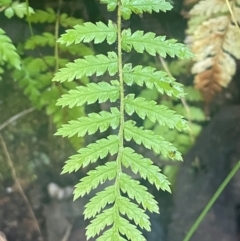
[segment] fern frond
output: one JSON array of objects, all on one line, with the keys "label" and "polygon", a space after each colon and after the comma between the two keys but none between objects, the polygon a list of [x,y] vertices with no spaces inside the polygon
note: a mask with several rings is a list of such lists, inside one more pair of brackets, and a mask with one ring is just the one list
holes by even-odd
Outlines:
[{"label": "fern frond", "polygon": [[146,230],[149,231],[151,230],[150,226],[149,217],[145,214],[143,209],[139,208],[136,204],[132,203],[129,199],[125,197],[122,197],[117,200],[116,205],[118,206],[119,210],[119,211],[122,215],[126,215],[129,219],[134,221],[137,226],[138,224],[141,228]]},{"label": "fern frond", "polygon": [[120,216],[118,225],[119,227],[119,231],[122,235],[126,235],[127,239],[130,240],[135,240],[144,241],[146,240],[144,236],[142,234],[136,227],[135,225],[130,224],[130,222],[126,219]]},{"label": "fern frond", "polygon": [[[106,237],[103,233],[104,240],[126,240],[121,237],[119,233],[120,233],[127,236],[128,240],[133,240],[135,239],[141,241],[145,241],[145,238],[143,237],[141,232],[136,229],[136,226],[130,224],[128,220],[124,218],[120,217],[119,218],[115,215],[113,214],[116,213],[117,208],[113,207],[104,211],[95,218],[87,228],[87,232],[86,233],[87,239],[94,237],[100,233],[106,226],[110,226],[114,223],[115,225],[107,231],[106,232]],[[103,239],[99,238],[98,241]]]},{"label": "fern frond", "polygon": [[151,194],[147,192],[147,188],[144,186],[140,185],[139,181],[132,179],[127,175],[123,173],[121,174],[120,183],[120,188],[123,193],[127,193],[127,194],[131,199],[135,199],[138,203],[142,205],[145,210],[149,210],[150,212],[154,212],[158,213],[159,211],[159,209],[157,203],[154,198]]},{"label": "fern frond", "polygon": [[66,28],[67,27],[73,27],[78,24],[83,24],[83,20],[78,18],[70,17],[66,14],[64,13],[60,15],[60,17],[59,21],[60,25]]},{"label": "fern frond", "polygon": [[172,57],[176,56],[180,58],[189,58],[193,57],[192,53],[190,51],[184,44],[178,43],[177,42],[177,41],[173,39],[169,40],[164,40],[167,39],[163,36],[156,37],[156,34],[152,32],[148,32],[144,34],[144,32],[142,31],[137,31],[132,34],[130,29],[127,29],[122,31],[122,46],[123,50],[129,52],[134,48],[138,53],[142,53],[145,51],[149,53],[151,55],[156,56],[156,54],[158,54],[163,57],[166,57],[167,54]]},{"label": "fern frond", "polygon": [[175,80],[173,77],[169,77],[166,72],[162,71],[156,71],[156,69],[150,66],[146,67],[140,66],[136,66],[132,68],[131,64],[125,64],[123,70],[124,77],[124,81],[127,85],[131,85],[134,83],[142,87],[145,82],[146,87],[151,89],[155,86],[157,90],[161,93],[165,93],[169,96],[174,96],[178,98],[182,97],[186,96],[185,95],[182,84],[175,82]]},{"label": "fern frond", "polygon": [[88,219],[93,217],[97,215],[102,209],[106,207],[107,204],[111,204],[114,203],[115,199],[115,195],[114,191],[115,187],[114,185],[110,186],[109,186],[102,191],[99,192],[92,198],[90,200],[85,206],[84,215],[85,219]]},{"label": "fern frond", "polygon": [[86,177],[82,178],[79,183],[75,186],[76,188],[74,191],[74,200],[76,200],[78,198],[90,193],[90,191],[98,186],[98,185],[103,183],[107,181],[108,180],[110,181],[116,178],[117,172],[116,166],[116,162],[109,162],[104,165],[96,167],[96,169],[88,172]]},{"label": "fern frond", "polygon": [[75,45],[68,45],[70,46],[63,45],[59,45],[59,49],[62,53],[63,52],[69,53],[73,55],[80,56],[92,55],[94,54],[93,50],[89,47],[85,45],[80,43],[81,44]]},{"label": "fern frond", "polygon": [[11,39],[6,35],[4,30],[0,28],[0,61],[3,62],[7,62],[9,63],[16,68],[19,69],[21,68],[21,63],[20,58],[17,52],[15,47],[12,43]]},{"label": "fern frond", "polygon": [[184,130],[188,129],[186,121],[181,118],[183,117],[179,115],[174,112],[175,111],[169,110],[166,106],[160,105],[156,105],[158,104],[154,101],[148,101],[141,97],[134,98],[134,94],[130,94],[126,96],[125,101],[125,106],[127,114],[132,115],[135,111],[141,119],[145,119],[145,117],[148,117],[152,122],[156,122],[156,121],[161,125],[166,125],[170,128],[176,128],[179,130]]},{"label": "fern frond", "polygon": [[[171,143],[166,141],[160,136],[155,134],[153,131],[149,130],[144,130],[143,127],[136,127],[134,122],[130,121],[126,121],[125,124],[124,138],[128,141],[132,139],[138,144],[142,144],[148,149],[152,149],[155,153],[160,154],[160,153],[164,156],[176,160],[182,160],[181,154]],[[175,153],[174,157],[172,157],[171,153],[175,152],[173,153]]]},{"label": "fern frond", "polygon": [[[201,122],[206,120],[205,114],[204,114],[203,110],[197,107],[191,106],[189,107],[189,111],[191,114],[191,120],[193,121],[197,121]],[[174,107],[174,109],[175,111],[180,114],[186,118],[187,118],[187,114],[188,115],[185,108],[181,105],[179,104]]]},{"label": "fern frond", "polygon": [[[238,27],[232,24],[230,14],[226,2],[217,0],[209,2],[203,0],[194,6],[190,13],[191,15],[191,20],[189,23],[189,35],[187,40],[192,49],[195,54],[195,63],[192,68],[192,73],[195,74],[195,87],[201,91],[206,101],[209,103],[217,92],[221,91],[222,87],[227,87],[236,71],[236,62],[233,56],[238,59],[240,59],[240,36]],[[240,21],[240,9],[239,5],[232,3],[233,14],[237,17],[237,21]],[[197,25],[192,21],[200,15],[205,16],[205,20]],[[213,6],[215,7],[209,7],[209,5]]]},{"label": "fern frond", "polygon": [[[122,223],[124,222],[118,223],[118,227],[120,224],[121,226],[121,230],[119,227],[119,230],[115,228],[116,225],[111,228],[105,232],[104,232],[102,236],[97,239],[97,241],[112,241],[110,240],[119,241],[127,241],[130,239],[126,239],[122,237],[119,233],[121,231],[122,234],[126,234],[126,232],[127,230],[133,235],[130,236],[133,236],[139,240],[140,241],[146,241],[145,239],[137,229],[136,231],[136,228],[124,219],[126,222]],[[129,228],[126,230],[126,228],[130,225],[132,228],[134,228],[129,230]],[[129,234],[128,237],[130,237]]]},{"label": "fern frond", "polygon": [[148,2],[145,0],[137,0],[139,1],[131,0],[123,0],[122,3],[121,13],[123,17],[125,20],[129,19],[132,13],[139,14],[144,14],[142,13],[147,12],[149,13],[162,11],[165,12],[172,9],[172,5],[169,3],[162,0],[159,3],[159,0],[152,0]]},{"label": "fern frond", "polygon": [[201,91],[196,90],[193,86],[186,86],[185,85],[184,90],[186,93],[186,97],[185,95],[186,100],[190,101],[194,101],[199,102],[203,100],[202,96],[200,92]]},{"label": "fern frond", "polygon": [[223,13],[227,13],[229,11],[227,6],[226,1],[220,0],[212,0],[210,1],[206,0],[202,0],[197,4],[195,4],[189,13],[191,15],[205,15],[208,17],[210,17],[215,14]]},{"label": "fern frond", "polygon": [[82,167],[89,165],[89,163],[93,163],[97,161],[100,157],[102,159],[106,157],[108,154],[113,155],[117,153],[118,147],[118,140],[117,136],[111,135],[106,138],[100,139],[98,140],[94,143],[89,144],[87,147],[83,148],[78,151],[79,154],[76,154],[70,157],[70,158],[66,163],[63,169],[62,173],[70,173],[78,170]]},{"label": "fern frond", "polygon": [[97,44],[101,43],[106,39],[108,44],[111,44],[115,42],[117,37],[117,29],[115,24],[111,21],[109,21],[107,25],[101,22],[97,22],[96,24],[89,22],[85,23],[82,25],[77,25],[73,28],[75,29],[67,30],[65,34],[62,35],[58,41],[59,43],[69,45],[73,43],[77,44],[81,42],[85,42],[88,43],[94,40],[94,43]]},{"label": "fern frond", "polygon": [[126,238],[121,237],[118,230],[117,230],[114,226],[110,228],[101,235],[97,240],[98,241],[110,241],[114,240],[119,241],[129,241],[125,239]]},{"label": "fern frond", "polygon": [[27,6],[26,2],[21,3],[18,1],[13,1],[15,2],[9,1],[2,1],[0,4],[2,6],[3,6],[5,16],[9,18],[11,18],[15,15],[20,18],[22,18],[26,15],[29,14],[30,16],[35,13],[34,12],[33,8]]},{"label": "fern frond", "polygon": [[81,86],[76,88],[78,89],[74,90],[70,90],[69,93],[64,95],[58,100],[57,105],[65,106],[69,106],[71,108],[75,106],[81,106],[85,104],[85,103],[90,104],[95,103],[97,100],[100,104],[108,100],[110,100],[110,102],[115,102],[119,97],[119,82],[116,80],[112,81],[111,80],[111,85],[106,82],[94,83],[90,83],[86,85],[88,86]]},{"label": "fern frond", "polygon": [[46,11],[40,10],[35,11],[35,13],[34,14],[29,16],[29,18],[30,22],[35,23],[54,23],[56,20],[57,16],[55,12],[52,8],[47,8]]},{"label": "fern frond", "polygon": [[78,59],[73,62],[75,63],[68,63],[65,68],[61,68],[55,75],[53,79],[53,81],[57,81],[62,82],[67,81],[69,82],[74,80],[75,78],[79,79],[84,76],[90,76],[94,74],[98,76],[102,75],[107,71],[108,71],[110,76],[112,76],[116,74],[118,70],[118,58],[115,52],[108,52],[108,56],[102,55],[102,54],[94,56],[88,55],[90,56],[85,56],[84,59]]},{"label": "fern frond", "polygon": [[140,97],[136,97],[132,94],[125,95],[125,83],[130,86],[134,84],[141,86],[145,84],[147,88],[152,89],[158,94],[158,92],[179,98],[185,96],[183,86],[175,82],[175,78],[169,77],[164,71],[158,71],[152,67],[144,67],[140,65],[135,67],[130,64],[123,64],[122,49],[128,52],[134,49],[139,53],[147,52],[154,56],[158,54],[164,57],[168,55],[172,57],[188,58],[192,57],[190,50],[175,40],[167,40],[163,37],[157,36],[153,32],[146,33],[139,31],[132,33],[130,29],[122,30],[121,18],[129,19],[132,13],[141,14],[145,12],[149,13],[169,10],[173,7],[166,0],[120,0],[100,0],[100,2],[106,4],[109,11],[118,10],[117,24],[110,21],[106,24],[101,22],[84,24],[75,26],[73,30],[69,30],[57,41],[66,46],[73,44],[89,43],[93,41],[96,45],[106,40],[108,44],[117,43],[117,52],[108,52],[107,56],[101,54],[94,56],[88,55],[72,63],[68,63],[65,68],[60,69],[53,79],[55,81],[76,83],[70,81],[93,75],[100,76],[107,72],[111,76],[118,74],[118,78],[109,83],[105,82],[92,83],[77,87],[61,97],[57,104],[63,107],[66,106],[70,108],[94,103],[115,102],[119,100],[120,108],[111,108],[109,112],[91,113],[86,117],[82,117],[72,121],[60,128],[56,134],[70,137],[76,135],[81,137],[99,132],[104,132],[110,127],[117,130],[118,134],[109,136],[105,139],[98,140],[81,149],[67,161],[63,169],[63,173],[75,171],[97,161],[116,154],[116,161],[111,161],[88,172],[86,177],[82,178],[76,186],[74,193],[74,199],[89,194],[91,190],[108,181],[111,185],[102,191],[98,192],[85,207],[84,218],[93,218],[86,231],[87,239],[92,238],[101,233],[97,241],[146,241],[138,228],[150,231],[149,217],[144,211],[159,212],[158,203],[145,187],[124,172],[127,167],[134,173],[156,186],[157,189],[171,192],[169,182],[161,172],[160,168],[149,159],[144,157],[125,145],[125,141],[133,140],[138,144],[174,160],[181,160],[181,155],[174,146],[152,131],[137,126],[133,120],[125,121],[125,114],[131,115],[135,113],[141,118],[164,125],[170,128],[187,131],[188,127],[184,118],[163,105],[159,106],[157,102]]},{"label": "fern frond", "polygon": [[84,136],[86,133],[91,134],[95,133],[99,129],[101,133],[102,132],[108,129],[110,125],[114,130],[118,127],[120,114],[118,109],[116,108],[111,108],[111,112],[103,111],[102,110],[99,114],[97,113],[91,113],[86,117],[82,117],[77,120],[73,121],[70,121],[69,124],[65,124],[57,131],[56,135],[60,135],[66,137],[66,136],[70,137],[76,134],[79,136]]},{"label": "fern frond", "polygon": [[29,38],[26,42],[24,47],[26,48],[24,49],[34,49],[38,46],[44,47],[42,46],[48,46],[53,47],[55,44],[55,38],[53,34],[47,32],[40,35],[35,35]]},{"label": "fern frond", "polygon": [[171,184],[169,182],[164,175],[160,173],[160,169],[156,166],[155,166],[151,160],[147,158],[143,158],[143,156],[134,152],[134,150],[130,148],[126,147],[123,151],[123,164],[126,168],[130,166],[132,171],[135,173],[139,173],[141,177],[148,180],[150,183],[155,185],[158,190],[161,189],[164,191],[167,190],[165,191],[171,192],[169,185]]},{"label": "fern frond", "polygon": [[105,210],[100,214],[98,214],[94,220],[92,220],[90,225],[88,225],[86,233],[87,239],[89,239],[96,236],[97,235],[107,226],[109,226],[113,224],[114,220],[114,214],[113,216],[114,211],[114,207],[112,207],[110,208]]},{"label": "fern frond", "polygon": [[100,2],[107,5],[108,12],[109,11],[114,11],[116,8],[118,4],[118,0],[100,0]]}]

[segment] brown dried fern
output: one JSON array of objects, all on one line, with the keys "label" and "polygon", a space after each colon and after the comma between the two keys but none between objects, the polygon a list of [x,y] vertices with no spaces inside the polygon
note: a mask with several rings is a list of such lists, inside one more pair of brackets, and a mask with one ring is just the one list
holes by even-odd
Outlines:
[{"label": "brown dried fern", "polygon": [[[190,14],[189,27],[187,31],[188,35],[186,41],[190,46],[195,56],[192,72],[195,76],[194,81],[195,87],[201,91],[206,101],[210,102],[215,94],[220,91],[221,91],[222,87],[227,87],[236,71],[236,63],[235,59],[240,59],[240,36],[238,27],[234,23],[225,0],[202,0],[191,9]],[[233,13],[238,23],[240,23],[240,0],[232,0],[230,3]]]}]

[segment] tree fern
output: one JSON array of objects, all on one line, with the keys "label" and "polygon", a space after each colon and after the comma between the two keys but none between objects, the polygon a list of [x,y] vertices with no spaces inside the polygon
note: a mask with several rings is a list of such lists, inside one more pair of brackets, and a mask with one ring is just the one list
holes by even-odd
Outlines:
[{"label": "tree fern", "polygon": [[98,236],[97,241],[124,240],[140,241],[145,239],[138,228],[150,231],[149,217],[145,214],[145,210],[158,213],[159,209],[156,201],[146,188],[128,174],[123,172],[124,168],[130,168],[133,173],[137,173],[159,189],[170,192],[170,184],[159,168],[151,160],[140,155],[127,144],[132,140],[136,143],[174,160],[182,160],[181,155],[173,145],[151,131],[137,125],[131,118],[134,113],[143,119],[148,118],[152,121],[180,131],[188,129],[187,123],[182,116],[152,100],[147,100],[142,97],[137,97],[131,93],[124,95],[125,84],[130,86],[136,84],[141,86],[145,84],[147,88],[154,88],[161,93],[178,98],[184,95],[183,88],[164,72],[148,66],[138,66],[132,67],[131,63],[123,64],[122,55],[124,51],[128,52],[134,49],[138,54],[145,51],[151,55],[156,55],[186,58],[192,57],[191,52],[182,44],[178,43],[174,40],[167,40],[162,36],[156,36],[153,32],[145,33],[141,30],[132,33],[130,29],[122,29],[122,18],[129,19],[132,14],[141,14],[145,11],[149,13],[169,10],[173,7],[167,2],[156,0],[151,1],[141,0],[101,0],[102,3],[107,4],[108,11],[117,11],[117,23],[109,21],[107,25],[101,22],[78,25],[61,36],[58,42],[67,45],[86,43],[93,41],[96,45],[105,41],[109,44],[117,43],[117,51],[104,54],[86,56],[69,63],[55,74],[54,81],[65,83],[87,76],[101,76],[106,73],[113,77],[111,82],[102,81],[97,83],[90,83],[85,86],[81,86],[63,95],[56,103],[61,106],[75,107],[97,102],[102,103],[106,101],[117,102],[109,111],[105,110],[98,113],[91,113],[86,117],[81,117],[64,125],[58,130],[57,135],[68,136],[78,135],[80,137],[106,131],[108,128],[117,129],[117,133],[98,140],[79,150],[77,154],[70,157],[63,169],[63,173],[72,172],[111,155],[111,160],[102,165],[98,165],[94,170],[90,170],[78,183],[74,192],[74,199],[87,195],[94,189],[105,182],[110,183],[108,187],[97,193],[88,203],[84,212],[85,218],[93,218],[86,232],[87,239]]}]

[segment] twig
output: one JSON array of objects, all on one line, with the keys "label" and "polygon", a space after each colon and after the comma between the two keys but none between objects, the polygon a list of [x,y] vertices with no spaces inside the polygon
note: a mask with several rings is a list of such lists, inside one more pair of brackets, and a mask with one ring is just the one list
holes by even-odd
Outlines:
[{"label": "twig", "polygon": [[[182,103],[186,111],[188,121],[190,126],[192,125],[192,121],[190,109],[185,98],[184,97],[180,97]],[[159,58],[164,69],[170,77],[174,77],[173,76],[170,71],[164,59],[160,56],[159,57]],[[194,136],[192,134],[191,127],[190,130],[190,137],[193,144],[194,141]]]},{"label": "twig", "polygon": [[240,34],[240,28],[234,14],[229,2],[229,0],[226,0],[226,5],[227,3],[228,8],[233,20],[235,25],[238,29],[238,30]]},{"label": "twig", "polygon": [[0,140],[4,153],[6,157],[7,162],[11,172],[12,177],[16,185],[17,189],[25,202],[27,205],[31,216],[33,221],[35,222],[36,226],[38,232],[41,237],[42,241],[43,239],[43,237],[37,220],[35,215],[27,198],[20,184],[14,167],[13,163],[11,159],[5,143],[3,138],[1,134],[0,135]]},{"label": "twig", "polygon": [[32,107],[33,108],[30,108],[19,113],[13,116],[2,124],[0,126],[0,131],[5,128],[5,127],[13,122],[19,118],[33,111],[34,110],[36,109]]},{"label": "twig", "polygon": [[4,6],[0,8],[0,12],[1,12],[7,8],[8,7]]},{"label": "twig", "polygon": [[68,241],[69,238],[71,233],[72,228],[72,224],[69,224],[65,233],[62,239],[60,240],[63,241]]}]

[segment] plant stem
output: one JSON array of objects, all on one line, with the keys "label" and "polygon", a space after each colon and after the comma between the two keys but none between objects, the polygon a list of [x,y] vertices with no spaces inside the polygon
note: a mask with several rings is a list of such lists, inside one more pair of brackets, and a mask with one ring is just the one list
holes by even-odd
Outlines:
[{"label": "plant stem", "polygon": [[57,16],[55,24],[55,28],[54,32],[55,38],[55,45],[54,49],[55,63],[55,74],[58,71],[59,67],[59,45],[57,41],[59,37],[59,27],[60,17],[61,7],[62,1],[60,0],[58,2],[58,7],[56,15],[57,15]]},{"label": "plant stem", "polygon": [[15,121],[19,118],[20,118],[25,115],[35,110],[35,108],[33,107],[30,108],[25,110],[13,116],[6,121],[2,124],[0,124],[0,131],[2,130],[8,125]]},{"label": "plant stem", "polygon": [[212,197],[200,215],[192,226],[190,230],[188,232],[183,241],[189,241],[189,240],[200,224],[212,206],[217,199],[220,195],[226,186],[236,173],[240,167],[240,162],[239,160],[232,170],[225,179],[220,186],[216,192]]},{"label": "plant stem", "polygon": [[[189,133],[191,142],[194,143],[195,141],[195,137],[193,136],[192,129],[192,121],[191,112],[188,104],[185,98],[184,97],[180,97],[182,103],[187,115],[187,119],[189,124],[190,130],[190,132]],[[160,61],[164,69],[169,76],[174,78],[168,67],[168,66],[165,60],[160,55],[159,57]]]},{"label": "plant stem", "polygon": [[228,7],[230,13],[233,21],[235,25],[238,29],[238,30],[240,34],[240,28],[236,19],[235,14],[234,16],[233,10],[229,2],[229,0],[225,0]]},{"label": "plant stem", "polygon": [[0,143],[2,147],[4,153],[6,157],[6,160],[11,172],[12,177],[16,185],[17,189],[25,202],[27,206],[33,222],[34,222],[35,226],[37,231],[40,236],[40,240],[43,241],[43,238],[39,224],[28,199],[23,190],[16,173],[13,162],[12,161],[4,140],[1,134],[0,135]]},{"label": "plant stem", "polygon": [[118,42],[117,50],[118,52],[118,63],[119,79],[120,103],[120,118],[119,137],[119,149],[117,159],[117,166],[118,170],[117,171],[117,175],[121,174],[121,162],[123,149],[123,145],[124,125],[124,90],[123,73],[122,54],[122,45],[121,26],[121,1],[119,0],[118,3],[117,22]]},{"label": "plant stem", "polygon": [[27,17],[27,21],[29,29],[31,36],[32,38],[34,35],[31,23],[30,19],[29,6],[29,0],[26,0],[26,7]]}]

